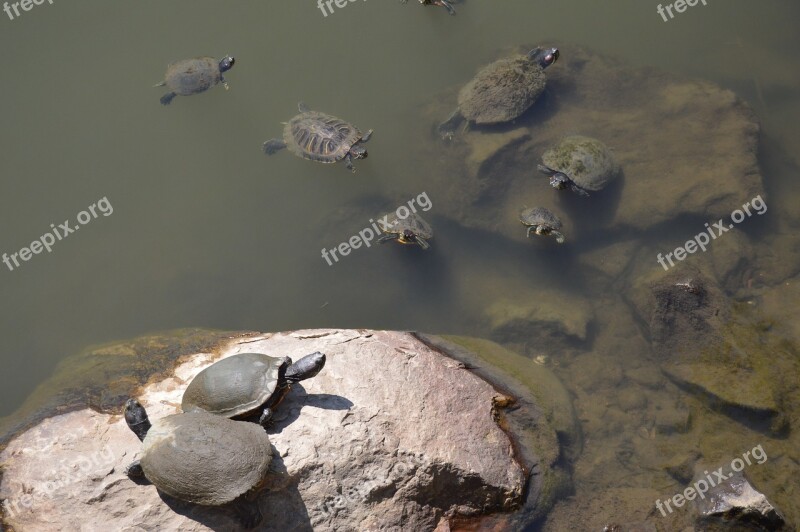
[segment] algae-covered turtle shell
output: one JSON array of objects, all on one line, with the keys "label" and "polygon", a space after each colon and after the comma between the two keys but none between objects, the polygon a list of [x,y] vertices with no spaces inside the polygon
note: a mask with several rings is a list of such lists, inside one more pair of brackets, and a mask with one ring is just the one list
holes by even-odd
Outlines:
[{"label": "algae-covered turtle shell", "polygon": [[498,60],[485,67],[460,90],[458,97],[458,109],[443,123],[439,126],[439,133],[445,138],[451,138],[464,119],[479,125],[498,124],[511,121],[519,117],[532,106],[544,91],[546,84],[545,69],[557,61],[560,52],[555,48],[544,49],[537,47],[527,54]]},{"label": "algae-covered turtle shell", "polygon": [[164,80],[156,86],[167,86],[170,91],[161,98],[161,103],[168,106],[176,95],[186,96],[203,92],[220,83],[225,83],[223,73],[230,69],[235,64],[235,59],[229,55],[220,60],[210,57],[200,57],[183,60],[170,64],[167,69]]},{"label": "algae-covered turtle shell", "polygon": [[231,420],[204,412],[193,412],[168,416],[154,421],[143,441],[140,463],[144,476],[161,491],[173,497],[196,504],[216,506],[229,502],[260,484],[267,472],[272,456],[270,441],[263,428],[255,424]]},{"label": "algae-covered turtle shell", "polygon": [[537,235],[551,235],[555,237],[558,243],[563,243],[565,239],[563,235],[560,231],[562,224],[561,220],[553,213],[544,207],[524,208],[520,213],[519,218],[521,223],[527,227],[527,237],[530,238],[532,231]]},{"label": "algae-covered turtle shell", "polygon": [[597,139],[578,135],[565,136],[556,146],[547,150],[542,157],[543,165],[538,166],[541,172],[551,177],[551,184],[554,188],[561,189],[570,187],[576,192],[582,195],[588,195],[587,191],[600,191],[619,175],[620,168],[608,147]]},{"label": "algae-covered turtle shell", "polygon": [[430,246],[427,241],[433,237],[433,230],[429,223],[416,213],[410,213],[408,217],[403,218],[399,217],[394,211],[379,220],[381,230],[384,235],[379,239],[379,243],[383,243],[394,240],[402,244],[414,244],[418,245],[424,249],[428,249]]}]

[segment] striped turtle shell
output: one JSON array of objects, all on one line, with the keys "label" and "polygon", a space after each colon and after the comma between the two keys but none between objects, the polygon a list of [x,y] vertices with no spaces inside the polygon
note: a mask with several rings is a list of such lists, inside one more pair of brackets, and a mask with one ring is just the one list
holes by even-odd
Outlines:
[{"label": "striped turtle shell", "polygon": [[363,136],[360,130],[353,125],[341,119],[324,113],[313,111],[308,111],[300,114],[291,119],[284,128],[284,140],[289,150],[296,155],[303,158],[324,163],[334,163],[343,159],[351,149]]}]

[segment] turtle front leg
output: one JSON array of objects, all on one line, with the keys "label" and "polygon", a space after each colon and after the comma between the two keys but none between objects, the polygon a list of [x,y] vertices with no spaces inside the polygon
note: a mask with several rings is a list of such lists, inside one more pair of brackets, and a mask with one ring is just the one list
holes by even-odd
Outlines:
[{"label": "turtle front leg", "polygon": [[447,120],[438,126],[437,130],[443,140],[452,140],[455,133],[464,120],[465,119],[458,108]]},{"label": "turtle front leg", "polygon": [[266,429],[272,425],[272,419],[274,413],[270,407],[265,407],[259,419],[259,424]]},{"label": "turtle front leg", "polygon": [[552,229],[551,234],[551,235],[555,237],[557,243],[562,244],[565,240],[565,238],[563,234],[557,231],[553,230]]},{"label": "turtle front leg", "polygon": [[373,130],[371,129],[369,130],[368,130],[366,134],[362,136],[361,141],[363,143],[364,143],[368,142],[371,137],[373,133]]},{"label": "turtle front leg", "polygon": [[223,76],[220,76],[220,82],[224,87],[226,91],[229,90],[229,86],[227,82]]},{"label": "turtle front leg", "polygon": [[536,229],[532,226],[528,226],[526,236],[527,238],[531,238],[531,232],[535,230]]},{"label": "turtle front leg", "polygon": [[348,153],[344,158],[345,164],[348,169],[355,174],[356,170],[352,161],[352,157],[350,153]]},{"label": "turtle front leg", "polygon": [[430,248],[430,244],[424,239],[418,236],[415,239],[417,243],[423,250],[427,250]]},{"label": "turtle front leg", "polygon": [[448,12],[451,16],[456,15],[456,11],[455,10],[448,0],[435,0],[434,3],[436,5],[441,6],[446,8]]},{"label": "turtle front leg", "polygon": [[281,139],[273,139],[266,141],[263,145],[263,150],[267,155],[271,155],[276,153],[281,150],[286,148],[286,143]]}]

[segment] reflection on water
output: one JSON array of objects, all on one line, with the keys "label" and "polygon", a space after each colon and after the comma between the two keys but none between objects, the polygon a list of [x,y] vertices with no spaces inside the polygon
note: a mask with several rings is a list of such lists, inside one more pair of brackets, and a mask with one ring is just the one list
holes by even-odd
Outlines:
[{"label": "reflection on water", "polygon": [[[3,300],[0,414],[11,414],[61,359],[91,344],[184,326],[266,331],[313,327],[368,327],[496,336],[530,357],[544,356],[574,394],[588,440],[584,465],[576,468],[577,497],[614,485],[620,497],[651,508],[656,497],[623,491],[648,485],[657,496],[670,497],[674,485],[644,471],[677,470],[695,461],[688,450],[678,457],[653,435],[668,429],[676,434],[670,445],[700,451],[703,463],[730,459],[760,443],[771,456],[787,446],[786,435],[746,428],[733,418],[710,414],[656,371],[644,311],[638,307],[638,289],[660,272],[655,255],[685,244],[711,216],[671,219],[651,197],[653,208],[634,217],[623,199],[637,154],[630,152],[621,186],[590,206],[562,196],[515,197],[502,217],[492,220],[483,205],[456,206],[451,184],[462,179],[459,147],[434,137],[435,115],[446,119],[457,89],[501,51],[522,44],[557,42],[563,56],[548,72],[554,82],[528,121],[549,122],[572,112],[589,127],[605,111],[616,126],[597,133],[623,138],[629,115],[608,111],[620,104],[611,91],[606,105],[576,109],[582,98],[557,80],[578,78],[597,64],[577,65],[578,47],[649,71],[654,86],[662,73],[711,81],[733,91],[753,108],[762,126],[758,155],[768,213],[715,240],[707,255],[690,256],[704,275],[719,280],[730,303],[756,309],[753,345],[770,345],[782,370],[794,371],[796,300],[770,289],[782,285],[791,294],[799,269],[797,177],[799,78],[796,66],[798,5],[778,1],[709,3],[664,22],[653,2],[620,0],[612,6],[569,0],[547,7],[522,0],[460,3],[457,17],[412,3],[366,2],[322,16],[313,2],[239,4],[204,1],[113,5],[93,0],[76,5],[55,3],[0,23],[0,44],[6,53],[3,121],[0,140],[4,148],[0,252],[13,253],[100,197],[113,200],[114,216],[90,225],[22,268],[0,272]],[[323,165],[287,156],[266,158],[260,144],[273,137],[300,101],[376,132],[354,175],[341,164]],[[342,242],[391,209],[427,192],[433,207],[426,215],[436,234],[428,253],[410,246],[371,246],[330,267],[320,257],[320,249]],[[175,100],[168,108],[158,104],[163,91],[154,88],[168,63],[187,56],[235,54],[237,66],[225,76],[231,88]],[[547,197],[571,233],[561,248],[553,240],[528,242],[516,217],[520,208]],[[673,127],[689,137],[698,125],[687,115],[681,123],[657,122],[652,131]],[[533,138],[505,138],[539,155],[546,144],[534,130]],[[510,161],[511,176],[535,173],[534,160]],[[718,153],[698,173],[722,173],[727,162]],[[800,515],[789,494],[774,496],[787,514]],[[712,120],[708,143],[695,142],[699,161],[718,135]],[[788,398],[781,411],[796,420],[799,405]],[[714,194],[703,190],[681,200],[688,205]],[[632,217],[611,231],[597,229],[628,214]],[[530,303],[539,301],[548,312],[531,316]],[[717,212],[713,199],[691,212]],[[518,323],[554,323],[529,331]],[[514,226],[520,234],[501,239],[498,234]],[[683,432],[673,428],[704,412]],[[756,195],[726,199],[741,205]],[[764,484],[767,473],[752,473]]]}]

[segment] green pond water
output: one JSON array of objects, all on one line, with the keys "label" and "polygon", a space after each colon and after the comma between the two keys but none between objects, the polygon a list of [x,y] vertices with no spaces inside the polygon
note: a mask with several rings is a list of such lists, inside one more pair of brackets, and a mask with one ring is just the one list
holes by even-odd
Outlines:
[{"label": "green pond water", "polygon": [[[433,193],[428,217],[437,231],[428,256],[394,246],[360,248],[330,267],[319,254],[322,247],[332,248],[364,228],[387,205],[399,205],[429,190],[435,150],[419,152],[422,109],[445,91],[461,85],[503,49],[522,44],[557,42],[564,55],[576,44],[635,66],[713,82],[733,91],[753,108],[762,126],[759,156],[769,214],[742,228],[755,241],[776,233],[769,269],[742,281],[763,290],[796,280],[800,258],[791,235],[800,221],[798,173],[800,98],[798,3],[781,0],[708,0],[664,23],[653,2],[640,0],[534,2],[530,0],[470,1],[456,4],[456,18],[437,8],[386,0],[352,1],[325,18],[313,0],[275,1],[69,2],[54,0],[11,19],[0,11],[0,48],[4,53],[0,175],[0,253],[12,254],[97,202],[98,217],[13,270],[0,263],[0,357],[0,417],[10,416],[64,358],[94,344],[184,327],[271,331],[319,327],[409,329],[459,335],[484,335],[476,317],[491,302],[474,294],[491,293],[481,272],[501,272],[524,290],[555,288],[577,298],[613,298],[620,285],[601,292],[575,268],[566,276],[561,258],[531,260],[530,250],[440,217]],[[587,446],[575,466],[576,507],[590,513],[591,491],[618,486],[632,477],[669,498],[678,489],[668,481],[645,477],[652,463],[593,469],[586,465],[603,458],[597,447],[619,445],[594,429],[612,421],[584,404],[592,395],[580,375],[597,367],[596,353],[615,350],[621,367],[643,358],[637,343],[586,344],[563,355],[561,345],[535,345],[509,338],[530,356],[542,353],[575,396]],[[315,165],[285,153],[265,158],[260,144],[279,134],[300,100],[376,132],[355,175],[341,165]],[[169,108],[158,104],[164,89],[155,87],[169,62],[188,57],[235,55],[237,64],[226,76],[230,91],[217,87],[199,96],[177,98]],[[761,442],[798,468],[796,432],[777,438],[737,426],[735,417],[694,428],[684,448],[723,448],[713,459],[729,459]],[[759,485],[797,523],[799,490],[764,471]],[[768,334],[777,345],[796,345],[797,301],[791,300]],[[683,221],[647,234],[666,252],[702,228]],[[636,419],[615,420],[632,438],[643,428]],[[593,248],[591,240],[571,242],[574,256]],[[655,438],[649,451],[654,463],[667,452]],[[596,391],[598,403],[615,400],[614,387]],[[637,329],[634,316],[624,315],[619,330]],[[800,423],[800,411],[788,406],[789,425]],[[589,338],[601,338],[604,319],[598,320]],[[348,217],[348,205],[362,205]],[[553,520],[541,526],[560,530]]]}]

